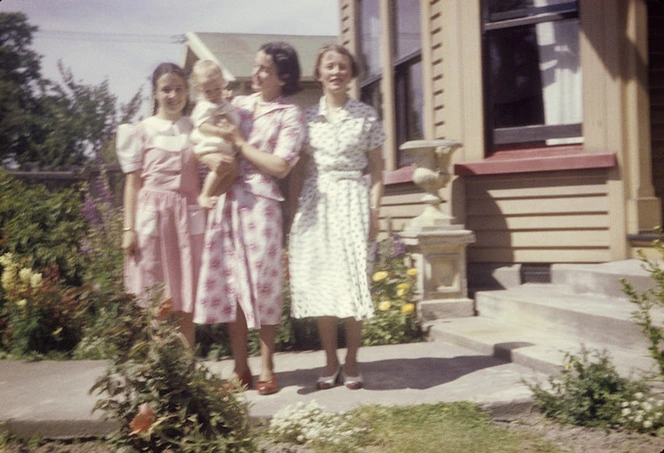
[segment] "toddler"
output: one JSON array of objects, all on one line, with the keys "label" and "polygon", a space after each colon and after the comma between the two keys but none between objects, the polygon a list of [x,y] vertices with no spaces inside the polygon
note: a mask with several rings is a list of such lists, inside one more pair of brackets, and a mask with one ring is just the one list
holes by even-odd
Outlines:
[{"label": "toddler", "polygon": [[[191,139],[194,144],[193,152],[198,156],[219,152],[230,155],[235,154],[232,144],[217,135],[215,127],[220,121],[225,120],[235,124],[239,124],[239,118],[237,113],[231,105],[224,98],[224,90],[226,85],[221,68],[211,60],[199,60],[194,64],[192,74],[193,84],[198,96],[196,105],[191,114],[191,119],[195,128],[191,135]],[[219,175],[214,172],[209,172],[206,177],[197,202],[204,208],[211,209],[216,202],[215,192],[218,188],[220,181]]]}]

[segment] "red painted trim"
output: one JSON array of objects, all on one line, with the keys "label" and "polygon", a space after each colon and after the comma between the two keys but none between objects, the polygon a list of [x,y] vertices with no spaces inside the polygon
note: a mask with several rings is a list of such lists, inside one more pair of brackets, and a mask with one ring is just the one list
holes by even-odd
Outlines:
[{"label": "red painted trim", "polygon": [[387,185],[412,182],[413,168],[411,165],[404,167],[400,168],[394,171],[389,171],[384,172],[383,179],[383,184]]},{"label": "red painted trim", "polygon": [[483,175],[569,170],[600,168],[610,168],[615,166],[617,162],[615,154],[610,152],[596,153],[585,152],[581,146],[563,146],[559,147],[496,152],[491,156],[481,161],[470,161],[454,163],[454,175]]}]

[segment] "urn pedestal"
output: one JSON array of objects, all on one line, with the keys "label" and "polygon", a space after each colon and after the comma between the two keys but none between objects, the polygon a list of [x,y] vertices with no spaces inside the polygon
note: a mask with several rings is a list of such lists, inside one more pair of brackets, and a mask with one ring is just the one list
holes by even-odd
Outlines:
[{"label": "urn pedestal", "polygon": [[467,294],[467,275],[466,248],[468,244],[475,242],[474,232],[465,229],[463,225],[454,224],[454,217],[441,211],[442,198],[439,193],[451,180],[451,175],[448,170],[453,152],[462,146],[459,142],[451,140],[415,140],[403,144],[400,149],[408,153],[412,160],[414,169],[413,181],[426,192],[421,201],[425,204],[424,212],[412,220],[400,235],[414,258],[418,274],[418,289],[421,299],[418,305],[421,319],[428,320],[475,315],[474,304]]}]

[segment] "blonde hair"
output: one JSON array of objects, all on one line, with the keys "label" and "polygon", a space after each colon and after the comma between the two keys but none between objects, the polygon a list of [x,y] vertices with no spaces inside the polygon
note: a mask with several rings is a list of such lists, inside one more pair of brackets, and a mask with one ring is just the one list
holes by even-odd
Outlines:
[{"label": "blonde hair", "polygon": [[223,72],[217,63],[209,59],[205,59],[201,60],[197,60],[194,64],[192,69],[192,73],[194,84],[196,85],[199,79],[203,77],[208,76],[206,77],[218,76],[224,79]]}]

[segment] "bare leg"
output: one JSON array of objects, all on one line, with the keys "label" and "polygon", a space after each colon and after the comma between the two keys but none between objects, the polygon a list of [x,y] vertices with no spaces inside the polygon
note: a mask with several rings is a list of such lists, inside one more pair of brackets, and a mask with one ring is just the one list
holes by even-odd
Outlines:
[{"label": "bare leg", "polygon": [[195,325],[193,322],[193,313],[177,312],[175,315],[177,320],[177,324],[180,332],[185,338],[187,342],[190,349],[193,349],[195,344]]},{"label": "bare leg", "polygon": [[259,336],[260,342],[261,364],[261,371],[259,379],[261,381],[267,381],[273,378],[274,375],[273,370],[274,367],[273,362],[273,356],[275,349],[275,341],[277,325],[261,325]]},{"label": "bare leg", "polygon": [[245,317],[243,312],[238,305],[236,321],[228,323],[228,327],[231,345],[231,351],[234,361],[234,373],[238,378],[245,375],[249,368],[248,365],[248,331]]},{"label": "bare leg", "polygon": [[354,377],[360,374],[357,358],[362,338],[362,329],[363,323],[362,321],[358,321],[354,318],[346,318],[345,321],[347,354],[345,360],[344,369],[345,375]]},{"label": "bare leg", "polygon": [[337,348],[338,342],[337,336],[338,328],[337,326],[338,318],[327,316],[317,317],[317,323],[322,346],[325,352],[326,358],[326,366],[322,376],[331,376],[335,374],[339,367],[339,361],[337,355]]},{"label": "bare leg", "polygon": [[197,200],[200,206],[207,209],[212,209],[215,205],[218,197],[212,195],[219,185],[220,179],[215,172],[209,172],[206,177],[200,194]]}]

